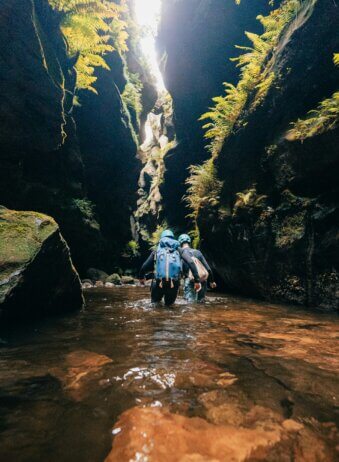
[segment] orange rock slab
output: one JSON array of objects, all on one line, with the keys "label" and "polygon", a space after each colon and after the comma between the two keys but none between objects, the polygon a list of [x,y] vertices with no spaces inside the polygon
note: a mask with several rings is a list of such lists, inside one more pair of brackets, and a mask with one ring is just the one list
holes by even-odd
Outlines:
[{"label": "orange rock slab", "polygon": [[238,462],[247,460],[250,456],[255,454],[259,456],[258,460],[264,460],[270,448],[281,440],[281,431],[278,427],[271,430],[240,428],[232,426],[214,425],[201,418],[196,417],[192,418],[186,417],[155,408],[133,408],[123,413],[114,430],[115,435],[112,450],[104,462],[127,462],[131,461],[158,462]]}]

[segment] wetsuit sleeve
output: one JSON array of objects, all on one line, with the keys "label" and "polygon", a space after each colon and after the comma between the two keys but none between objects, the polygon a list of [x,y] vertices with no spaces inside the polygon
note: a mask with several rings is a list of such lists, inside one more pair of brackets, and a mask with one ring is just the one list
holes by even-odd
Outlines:
[{"label": "wetsuit sleeve", "polygon": [[194,281],[199,283],[200,281],[199,274],[196,266],[193,260],[189,251],[187,251],[181,249],[179,250],[182,260],[183,258],[184,263],[186,263],[191,271],[193,275],[194,279]]},{"label": "wetsuit sleeve", "polygon": [[214,276],[211,268],[208,263],[203,254],[199,251],[197,258],[198,256],[198,258],[204,266],[205,267],[209,274],[209,280],[212,284],[214,281]]},{"label": "wetsuit sleeve", "polygon": [[147,259],[142,266],[140,270],[139,277],[140,279],[144,279],[145,275],[148,273],[153,271],[154,270],[154,266],[155,252],[153,251]]}]

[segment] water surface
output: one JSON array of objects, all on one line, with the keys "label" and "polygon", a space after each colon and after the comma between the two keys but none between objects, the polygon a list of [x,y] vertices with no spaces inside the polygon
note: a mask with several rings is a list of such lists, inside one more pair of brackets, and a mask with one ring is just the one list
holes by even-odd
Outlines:
[{"label": "water surface", "polygon": [[112,430],[122,412],[135,407],[151,407],[190,417],[199,416],[216,425],[232,425],[236,427],[249,427],[249,416],[259,411],[270,419],[299,422],[311,433],[323,456],[313,460],[334,460],[338,403],[338,325],[334,314],[327,314],[231,297],[210,297],[205,305],[187,305],[181,299],[175,308],[153,307],[149,302],[147,289],[133,288],[91,289],[86,292],[87,308],[81,312],[65,317],[47,320],[0,334],[0,461],[9,462],[103,462],[110,451],[112,443]]}]

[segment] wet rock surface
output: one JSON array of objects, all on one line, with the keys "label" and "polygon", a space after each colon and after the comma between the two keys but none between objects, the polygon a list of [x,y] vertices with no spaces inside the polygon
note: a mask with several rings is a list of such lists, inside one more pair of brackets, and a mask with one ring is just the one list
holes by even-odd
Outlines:
[{"label": "wet rock surface", "polygon": [[[203,248],[227,287],[240,293],[331,310],[338,310],[338,240],[336,231],[338,218],[338,182],[335,173],[338,169],[338,128],[309,138],[305,142],[288,140],[286,134],[291,124],[337,90],[338,72],[330,59],[336,47],[336,33],[338,18],[337,7],[329,0],[315,3],[313,13],[305,23],[296,26],[289,40],[285,43],[283,35],[272,66],[278,79],[268,93],[263,103],[251,112],[246,108],[241,124],[226,141],[216,163],[219,179],[223,181],[220,204],[217,208],[207,207],[202,210],[199,221]],[[317,43],[325,43],[321,54],[317,47]]]},{"label": "wet rock surface", "polygon": [[230,297],[209,297],[206,305],[186,305],[181,298],[172,310],[150,305],[148,290],[126,286],[122,288],[94,288],[86,291],[87,309],[52,323],[47,321],[24,331],[0,335],[1,358],[0,381],[0,459],[9,462],[48,460],[52,462],[88,462],[144,460],[159,462],[186,461],[233,461],[311,462],[336,461],[338,380],[339,361],[338,348],[339,325],[334,315]]},{"label": "wet rock surface", "polygon": [[[278,460],[311,461],[331,461],[331,452],[326,450],[325,446],[313,431],[308,430],[301,424],[296,421],[289,419],[284,420],[272,414],[269,409],[255,407],[244,416],[243,426],[213,424],[204,419],[197,417],[190,418],[163,410],[146,408],[134,408],[127,411],[122,415],[113,431],[116,435],[114,441],[112,451],[104,462],[118,462],[134,460],[162,461],[167,462],[183,462],[196,461],[223,462],[227,460],[237,462],[253,460],[257,461]],[[286,452],[287,448],[290,454],[290,458],[286,460]]]},{"label": "wet rock surface", "polygon": [[64,367],[60,368],[51,369],[50,374],[56,377],[61,381],[62,385],[67,392],[74,400],[79,401],[85,398],[90,393],[93,386],[93,381],[97,382],[99,377],[101,376],[101,369],[107,364],[111,363],[113,361],[106,356],[84,350],[80,350],[67,354],[64,361]]},{"label": "wet rock surface", "polygon": [[33,212],[19,212],[0,207],[0,323],[9,322],[18,322],[43,316],[63,313],[80,309],[83,305],[83,300],[79,276],[73,266],[68,246],[61,235],[58,226],[54,220],[49,216]]}]

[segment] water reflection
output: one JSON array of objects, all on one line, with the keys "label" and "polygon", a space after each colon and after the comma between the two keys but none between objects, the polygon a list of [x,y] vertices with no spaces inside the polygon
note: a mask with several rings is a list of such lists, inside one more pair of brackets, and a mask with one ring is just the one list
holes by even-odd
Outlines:
[{"label": "water reflection", "polygon": [[[122,448],[124,429],[133,421],[138,426],[142,421],[147,428],[155,414],[164,432],[175,430],[184,425],[197,447],[208,446],[212,428],[204,425],[231,426],[243,445],[244,429],[250,429],[257,438],[259,428],[273,427],[275,436],[264,434],[270,446],[274,438],[290,442],[285,433],[288,427],[302,436],[299,446],[308,441],[322,448],[322,460],[334,460],[334,448],[337,434],[334,426],[338,394],[338,325],[333,316],[234,298],[213,297],[204,305],[188,305],[182,301],[172,310],[151,306],[146,290],[130,289],[95,289],[87,293],[87,309],[80,313],[1,334],[0,383],[0,459],[7,462],[36,461],[104,461],[111,448],[112,430],[119,445],[117,454],[126,454]],[[186,419],[201,418],[198,423],[173,417],[176,413]],[[226,434],[217,443],[224,447]],[[118,420],[120,414],[129,409],[129,413]],[[144,409],[146,413],[140,414],[139,409]],[[275,461],[283,460],[277,455]]]}]

